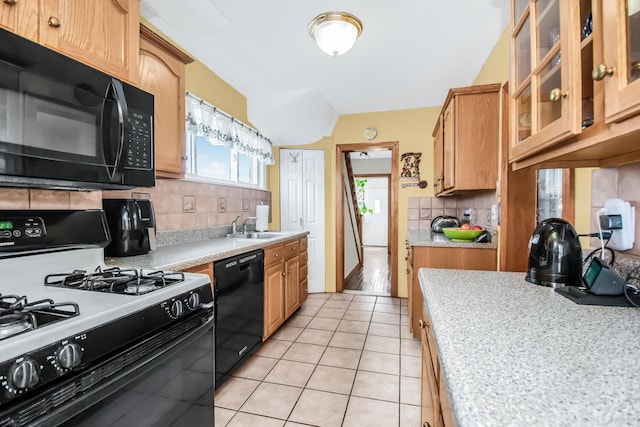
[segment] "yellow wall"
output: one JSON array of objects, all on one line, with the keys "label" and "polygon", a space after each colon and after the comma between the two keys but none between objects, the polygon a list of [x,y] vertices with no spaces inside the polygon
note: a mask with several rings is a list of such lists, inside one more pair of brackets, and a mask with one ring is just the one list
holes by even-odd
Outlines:
[{"label": "yellow wall", "polygon": [[508,81],[510,65],[509,62],[510,55],[509,54],[510,28],[508,25],[488,57],[473,83],[475,85],[495,83],[504,83]]},{"label": "yellow wall", "polygon": [[[398,141],[400,154],[407,152],[422,152],[420,166],[421,178],[433,183],[433,140],[431,134],[441,107],[435,107],[362,114],[356,114],[340,116],[331,136],[313,144],[288,148],[321,149],[325,150],[325,227],[326,291],[330,292],[335,291],[335,263],[336,231],[335,226],[336,145],[346,144],[369,143],[363,139],[363,131],[368,127],[375,127],[379,133],[373,142],[389,142]],[[407,297],[407,288],[403,248],[407,237],[408,213],[408,197],[433,197],[432,188],[430,184],[425,190],[416,187],[400,188],[398,200],[398,262],[398,288],[399,296]],[[280,219],[279,201],[280,203],[278,157],[275,166],[269,166],[268,170],[273,209],[271,228],[278,228]],[[278,146],[274,148],[277,156]]]}]

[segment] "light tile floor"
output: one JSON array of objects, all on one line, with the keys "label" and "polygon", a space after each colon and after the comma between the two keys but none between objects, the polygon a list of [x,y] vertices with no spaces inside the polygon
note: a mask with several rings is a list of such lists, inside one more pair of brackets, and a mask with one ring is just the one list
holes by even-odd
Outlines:
[{"label": "light tile floor", "polygon": [[299,310],[241,367],[215,393],[215,425],[232,427],[249,426],[271,427],[318,426],[327,427],[346,426],[420,427],[420,398],[421,354],[420,342],[409,335],[407,300],[380,296],[326,293],[311,295]]}]

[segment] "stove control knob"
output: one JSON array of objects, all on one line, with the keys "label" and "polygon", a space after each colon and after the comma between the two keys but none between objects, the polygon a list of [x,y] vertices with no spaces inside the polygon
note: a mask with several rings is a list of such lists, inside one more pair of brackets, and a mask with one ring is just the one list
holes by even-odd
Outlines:
[{"label": "stove control knob", "polygon": [[17,389],[22,390],[33,387],[40,381],[39,368],[35,361],[26,358],[20,362],[15,363],[11,368],[9,372],[9,378],[11,382]]},{"label": "stove control knob", "polygon": [[56,359],[60,367],[64,369],[69,369],[74,368],[80,365],[82,356],[82,351],[81,347],[77,344],[73,343],[69,343],[61,347],[56,353]]},{"label": "stove control knob", "polygon": [[187,306],[191,309],[193,310],[197,308],[199,306],[200,302],[200,298],[198,293],[192,293],[189,297],[187,302]]},{"label": "stove control knob", "polygon": [[170,312],[173,317],[177,318],[183,315],[184,311],[184,306],[182,301],[181,300],[177,300],[171,303]]}]

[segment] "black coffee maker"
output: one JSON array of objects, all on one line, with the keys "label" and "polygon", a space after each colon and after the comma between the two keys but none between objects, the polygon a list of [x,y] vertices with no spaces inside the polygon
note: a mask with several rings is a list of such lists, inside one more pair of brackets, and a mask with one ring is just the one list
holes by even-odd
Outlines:
[{"label": "black coffee maker", "polygon": [[532,235],[529,242],[529,250],[528,267],[525,280],[538,285],[549,286],[554,288],[562,286],[581,286],[582,270],[582,256],[579,238],[573,226],[565,220],[557,218],[550,218],[539,223]]},{"label": "black coffee maker", "polygon": [[112,238],[111,242],[105,249],[105,255],[117,257],[139,255],[147,253],[155,248],[155,214],[151,200],[145,199],[103,199],[103,206]]}]

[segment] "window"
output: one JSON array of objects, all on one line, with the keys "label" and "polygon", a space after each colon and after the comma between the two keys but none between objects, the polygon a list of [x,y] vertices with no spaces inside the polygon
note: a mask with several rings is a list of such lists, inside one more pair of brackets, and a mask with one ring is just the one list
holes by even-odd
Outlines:
[{"label": "window", "polygon": [[212,144],[206,137],[187,132],[187,151],[189,160],[187,164],[187,173],[193,177],[222,182],[232,183],[265,188],[266,164],[256,159],[221,144]]},{"label": "window", "polygon": [[266,188],[266,165],[274,163],[271,142],[255,130],[191,94],[187,94],[186,100],[187,112],[186,152],[188,153],[187,174],[194,178],[261,188]]}]

